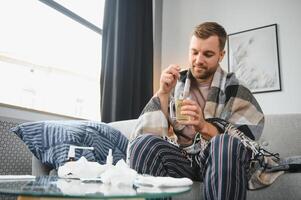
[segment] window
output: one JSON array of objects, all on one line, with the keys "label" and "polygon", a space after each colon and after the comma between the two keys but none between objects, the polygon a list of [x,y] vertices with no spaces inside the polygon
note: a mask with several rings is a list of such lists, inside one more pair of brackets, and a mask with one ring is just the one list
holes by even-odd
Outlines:
[{"label": "window", "polygon": [[[80,118],[96,120],[100,120],[100,85],[101,47],[102,35],[65,15],[46,4],[41,1],[31,0],[22,1],[16,0],[0,1],[0,22],[1,26],[0,49],[0,103],[10,105],[41,111]],[[87,1],[83,0],[62,0],[55,1],[101,29],[103,16],[104,0],[91,0]]]}]

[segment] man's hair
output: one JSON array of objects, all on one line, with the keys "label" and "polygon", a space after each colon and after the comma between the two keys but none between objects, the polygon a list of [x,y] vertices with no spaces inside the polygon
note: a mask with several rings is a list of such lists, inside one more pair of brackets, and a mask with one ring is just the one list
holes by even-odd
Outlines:
[{"label": "man's hair", "polygon": [[199,38],[203,39],[207,39],[211,36],[218,36],[219,40],[220,51],[221,50],[223,50],[225,46],[225,43],[227,39],[227,34],[225,30],[222,26],[215,22],[207,22],[200,24],[194,28],[193,35]]}]

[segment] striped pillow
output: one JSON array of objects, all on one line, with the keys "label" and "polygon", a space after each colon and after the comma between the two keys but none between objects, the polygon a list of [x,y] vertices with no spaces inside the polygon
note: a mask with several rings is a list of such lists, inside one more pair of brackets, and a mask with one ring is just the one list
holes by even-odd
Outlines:
[{"label": "striped pillow", "polygon": [[69,120],[67,121],[45,121],[29,122],[18,125],[10,130],[22,139],[32,153],[44,164],[56,169],[67,161],[69,161],[67,157],[70,145],[94,147],[94,151],[88,150],[76,150],[75,154],[76,160],[83,156],[90,161],[96,161],[104,165],[109,149],[112,149],[114,158],[113,163],[116,163],[118,160],[126,158],[126,150],[128,142],[127,138],[117,130],[101,122],[81,120]]}]

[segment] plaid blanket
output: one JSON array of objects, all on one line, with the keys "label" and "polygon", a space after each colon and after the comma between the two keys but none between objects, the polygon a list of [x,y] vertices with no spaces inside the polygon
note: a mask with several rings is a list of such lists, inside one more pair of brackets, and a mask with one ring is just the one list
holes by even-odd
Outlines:
[{"label": "plaid blanket", "polygon": [[[205,119],[209,119],[220,118],[230,123],[236,127],[241,131],[249,138],[256,141],[261,135],[264,125],[264,115],[258,103],[250,91],[240,83],[233,73],[228,73],[224,71],[219,67],[214,76],[204,109],[204,115]],[[140,116],[138,125],[135,130],[130,139],[131,141],[139,135],[147,132],[159,135],[167,135],[169,123],[173,125],[173,121],[169,118],[168,120],[161,110],[160,104],[160,100],[154,96],[145,107]],[[187,77],[187,71],[182,71],[180,79],[175,87],[174,96],[177,97],[184,88],[185,81]]]},{"label": "plaid blanket", "polygon": [[[219,66],[213,78],[204,109],[204,118],[218,128],[221,133],[227,132],[229,134],[239,138],[247,145],[251,143],[250,149],[256,152],[259,145],[253,140],[258,140],[261,136],[264,125],[264,115],[258,103],[252,94],[236,77],[234,73],[226,73]],[[130,137],[129,149],[132,141],[141,134],[150,133],[167,138],[173,143],[178,143],[175,134],[169,135],[168,130],[170,125],[174,127],[177,124],[171,119],[166,117],[161,110],[160,100],[158,97],[154,96],[147,104],[139,117],[137,126]],[[272,183],[281,173],[266,173],[259,165],[256,169],[251,170],[253,173],[249,182],[249,188],[254,189],[264,187]],[[172,98],[177,97],[184,89],[185,81],[188,76],[187,70],[180,73],[180,78],[171,97]],[[200,145],[201,150],[207,147],[208,141],[201,138]],[[277,165],[277,163],[273,162],[269,157],[264,160],[272,165]]]}]

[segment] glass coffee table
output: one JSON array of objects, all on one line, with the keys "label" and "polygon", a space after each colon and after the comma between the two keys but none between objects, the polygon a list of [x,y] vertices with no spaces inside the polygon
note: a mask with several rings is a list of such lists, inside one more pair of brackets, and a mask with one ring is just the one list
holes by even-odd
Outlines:
[{"label": "glass coffee table", "polygon": [[149,187],[139,187],[119,186],[115,186],[104,184],[99,181],[83,181],[75,179],[64,179],[54,176],[41,176],[34,179],[24,180],[0,180],[0,194],[15,195],[19,195],[18,200],[23,200],[50,199],[56,198],[60,199],[65,198],[96,199],[129,199],[131,198],[136,199],[163,198],[170,197],[188,192],[192,187],[167,187],[163,188]]}]

